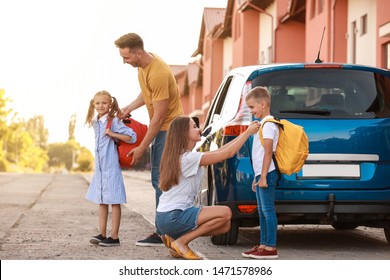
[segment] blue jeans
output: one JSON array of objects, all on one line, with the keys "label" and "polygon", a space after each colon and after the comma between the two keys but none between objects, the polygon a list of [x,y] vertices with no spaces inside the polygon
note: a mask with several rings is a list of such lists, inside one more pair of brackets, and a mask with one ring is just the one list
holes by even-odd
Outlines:
[{"label": "blue jeans", "polygon": [[160,131],[152,142],[150,154],[151,168],[151,176],[152,186],[154,187],[155,191],[155,202],[156,210],[159,203],[159,199],[162,193],[162,192],[159,187],[160,171],[160,165],[162,154],[164,148],[166,136],[166,131]]},{"label": "blue jeans", "polygon": [[[258,206],[258,210],[260,225],[260,245],[265,245],[271,247],[276,247],[277,227],[278,223],[276,214],[274,206],[275,196],[275,189],[278,178],[278,174],[276,170],[268,173],[267,176],[267,181],[268,187],[264,188],[256,187],[256,197]],[[256,177],[256,181],[259,181],[260,175]]]}]

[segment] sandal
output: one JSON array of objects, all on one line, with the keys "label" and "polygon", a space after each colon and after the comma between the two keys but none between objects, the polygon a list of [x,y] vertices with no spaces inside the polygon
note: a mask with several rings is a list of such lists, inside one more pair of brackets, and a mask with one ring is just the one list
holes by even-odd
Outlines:
[{"label": "sandal", "polygon": [[170,253],[172,257],[177,258],[182,258],[182,256],[176,252],[176,251],[171,248],[172,238],[166,234],[161,236],[161,239],[166,247],[168,248]]},{"label": "sandal", "polygon": [[182,253],[176,245],[177,244],[171,243],[171,249],[172,249],[179,255],[185,259],[190,260],[202,260],[202,257],[199,256],[190,249],[184,254]]}]

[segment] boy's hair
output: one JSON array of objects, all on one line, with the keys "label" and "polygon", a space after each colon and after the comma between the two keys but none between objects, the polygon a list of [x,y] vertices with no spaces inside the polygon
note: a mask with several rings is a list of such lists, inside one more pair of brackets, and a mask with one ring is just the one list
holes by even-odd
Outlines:
[{"label": "boy's hair", "polygon": [[247,94],[245,101],[246,99],[246,101],[253,98],[254,99],[258,102],[260,102],[260,100],[264,100],[269,106],[271,103],[271,96],[266,87],[258,86],[254,88]]},{"label": "boy's hair", "polygon": [[190,117],[184,116],[178,116],[171,123],[167,132],[166,139],[166,143],[170,143],[165,145],[162,155],[160,169],[160,184],[159,186],[162,191],[167,191],[173,186],[178,185],[181,174],[181,168],[180,159],[182,154],[186,151],[188,144],[188,137],[190,126]]},{"label": "boy's hair", "polygon": [[121,49],[128,48],[131,50],[135,49],[139,49],[143,50],[144,49],[144,45],[143,41],[141,37],[135,33],[129,33],[122,36],[118,39],[115,42],[116,47],[120,48]]},{"label": "boy's hair", "polygon": [[118,103],[115,97],[112,97],[109,92],[108,92],[104,90],[97,92],[94,96],[90,101],[90,102],[87,115],[85,124],[87,124],[90,126],[92,125],[92,121],[94,117],[95,113],[95,111],[94,100],[96,96],[102,95],[107,96],[111,103],[111,105],[110,109],[108,113],[108,118],[112,118],[116,117],[120,118],[122,117],[122,113]]}]

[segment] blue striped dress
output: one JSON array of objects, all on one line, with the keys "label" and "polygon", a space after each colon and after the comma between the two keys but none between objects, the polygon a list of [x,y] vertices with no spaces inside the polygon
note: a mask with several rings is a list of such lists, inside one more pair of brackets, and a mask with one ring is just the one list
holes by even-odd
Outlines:
[{"label": "blue striped dress", "polygon": [[[107,114],[99,119],[95,118],[92,123],[95,134],[95,172],[91,181],[86,197],[86,199],[98,204],[121,204],[126,203],[126,195],[121,168],[120,169],[118,154],[114,140],[105,133],[107,121]],[[114,132],[128,135],[132,137],[131,143],[137,142],[136,141],[137,134],[130,128],[125,125],[121,120],[114,118],[112,123],[111,130]]]}]

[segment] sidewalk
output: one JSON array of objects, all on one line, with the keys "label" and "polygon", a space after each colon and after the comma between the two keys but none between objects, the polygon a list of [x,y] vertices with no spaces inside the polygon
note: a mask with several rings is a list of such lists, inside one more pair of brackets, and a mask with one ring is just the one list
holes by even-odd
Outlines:
[{"label": "sidewalk", "polygon": [[[122,218],[120,232],[121,246],[108,248],[89,244],[89,237],[98,233],[98,207],[84,198],[88,188],[88,175],[41,174],[37,175],[29,174],[10,174],[2,173],[0,177],[0,218],[2,222],[0,226],[0,260],[43,260],[47,259],[54,260],[125,260],[130,259],[143,260],[160,259],[158,260],[172,259],[165,247],[156,247],[152,248],[135,246],[135,241],[145,237],[153,231],[154,227],[139,214],[126,207],[122,207]],[[110,229],[111,219],[108,223]]]},{"label": "sidewalk", "polygon": [[[128,203],[123,205],[128,208],[128,209],[141,215],[145,219],[152,225],[154,226],[155,222],[155,193],[153,187],[151,183],[151,175],[150,170],[139,171],[133,170],[127,171],[122,171],[123,176],[126,190],[127,198]],[[83,178],[89,183],[92,178],[93,174],[89,173],[87,174],[82,174]],[[140,188],[138,184],[134,184],[134,180],[142,182],[147,184],[148,187]]]}]

